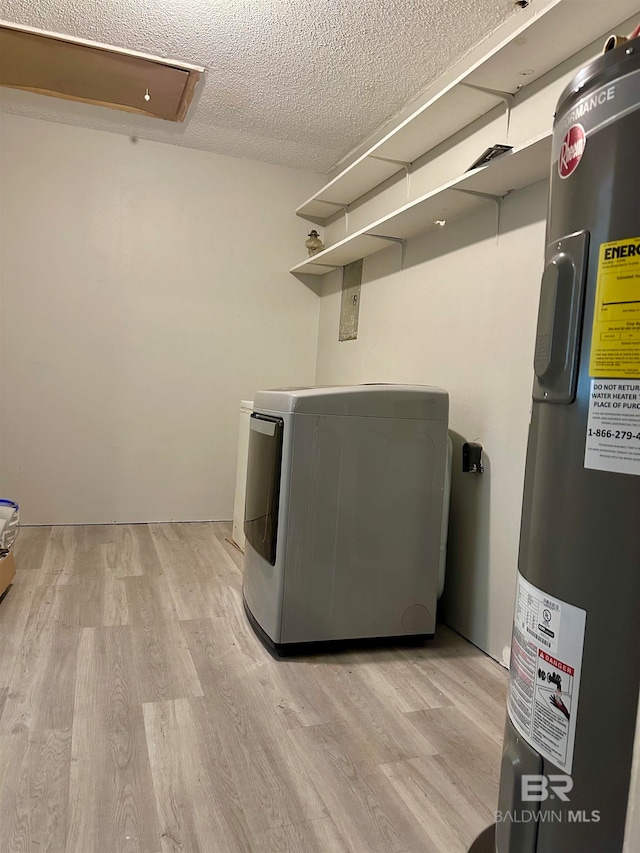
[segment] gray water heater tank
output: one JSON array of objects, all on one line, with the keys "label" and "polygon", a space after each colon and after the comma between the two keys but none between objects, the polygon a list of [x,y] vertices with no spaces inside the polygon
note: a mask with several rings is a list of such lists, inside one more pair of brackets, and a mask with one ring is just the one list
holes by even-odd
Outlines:
[{"label": "gray water heater tank", "polygon": [[640,682],[640,40],[627,43],[594,61],[574,78],[560,98],[554,125],[550,203],[534,365],[535,375],[524,492],[508,705],[495,842],[497,853],[617,853],[623,850]]}]

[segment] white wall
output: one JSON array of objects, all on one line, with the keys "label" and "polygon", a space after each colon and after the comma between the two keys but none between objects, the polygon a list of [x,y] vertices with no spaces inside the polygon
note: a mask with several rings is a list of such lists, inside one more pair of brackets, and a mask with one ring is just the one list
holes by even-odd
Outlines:
[{"label": "white wall", "polygon": [[[404,270],[399,270],[399,248],[393,247],[364,260],[358,340],[339,343],[340,276],[333,273],[322,296],[317,383],[395,382],[439,385],[450,392],[450,428],[456,435],[455,448],[445,605],[446,620],[498,660],[503,660],[510,636],[525,456],[532,381],[532,359],[543,248],[548,186],[545,182],[511,196],[504,202],[501,236],[496,243],[496,216],[492,205],[483,206],[465,218],[409,242]],[[461,473],[461,441],[479,439],[484,446],[486,471],[482,476]]]},{"label": "white wall", "polygon": [[313,382],[315,368],[319,299],[286,271],[290,262],[304,255],[305,223],[294,217],[295,206],[322,184],[319,176],[260,163],[24,118],[0,116],[0,235],[3,375],[0,492],[20,501],[25,524],[232,518],[238,403],[260,387]]},{"label": "white wall", "polygon": [[[339,343],[340,275],[335,272],[326,277],[322,300],[316,382],[323,383],[383,382],[439,384],[450,392],[450,426],[456,441],[446,585],[443,607],[447,622],[502,663],[508,662],[516,573],[522,493],[533,373],[532,364],[540,280],[543,267],[548,180],[509,195],[503,203],[498,237],[495,205],[489,201],[466,216],[412,238],[408,243],[404,270],[400,270],[400,248],[392,245],[364,260],[358,341]],[[516,147],[551,128],[556,101],[574,73],[601,51],[604,36],[518,94],[508,124],[505,108],[498,107],[413,164],[409,182],[401,173],[354,204],[346,217],[338,214],[324,231],[327,246],[463,173],[487,146],[502,142]],[[476,439],[484,445],[486,470],[482,476],[461,474],[461,442]],[[630,31],[636,23],[629,21],[619,32]]]}]

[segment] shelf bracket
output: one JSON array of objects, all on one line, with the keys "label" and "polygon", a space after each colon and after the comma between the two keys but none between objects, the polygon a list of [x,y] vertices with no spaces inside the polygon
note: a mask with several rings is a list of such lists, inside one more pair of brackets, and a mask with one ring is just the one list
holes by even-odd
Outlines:
[{"label": "shelf bracket", "polygon": [[497,212],[497,230],[496,241],[499,242],[500,226],[501,222],[502,204],[503,200],[509,194],[509,190],[503,195],[499,195],[464,189],[463,188],[451,187],[451,190],[487,200],[495,203]]},{"label": "shelf bracket", "polygon": [[[337,215],[338,213],[343,212],[344,213],[345,229],[345,235],[348,236],[349,230],[348,223],[348,219],[351,203],[346,203],[334,201],[328,201],[322,198],[321,202],[333,205],[340,209],[335,214],[331,214],[331,216]],[[321,221],[322,226],[326,228],[326,223],[330,216]]]},{"label": "shelf bracket", "polygon": [[511,109],[516,96],[512,93],[464,82],[459,85],[492,95],[502,100]]},{"label": "shelf bracket", "polygon": [[404,269],[407,241],[405,238],[401,238],[378,234],[369,233],[367,236],[372,237],[394,243],[401,246],[401,270]]},{"label": "shelf bracket", "polygon": [[411,162],[390,158],[381,157],[376,155],[368,155],[370,159],[372,159],[397,165],[400,169],[404,170],[407,181],[407,199],[410,199],[410,187],[412,168],[413,164]]},{"label": "shelf bracket", "polygon": [[[315,266],[324,267],[328,269],[333,269],[331,270],[339,269],[343,266],[334,264],[326,263],[313,262]],[[310,259],[314,256],[311,256],[310,258]],[[300,271],[303,272],[305,271]]]},{"label": "shelf bracket", "polygon": [[500,203],[505,196],[497,194],[485,193],[486,192],[475,191],[457,187],[449,187],[449,190],[456,192],[458,192],[496,202],[496,203]]},{"label": "shelf bracket", "polygon": [[375,155],[368,155],[370,159],[372,159],[397,165],[402,168],[408,171],[412,168],[412,162],[400,160],[393,158],[388,158],[382,157]]},{"label": "shelf bracket", "polygon": [[474,90],[495,96],[505,103],[507,111],[507,139],[509,133],[511,116],[511,112],[513,107],[516,96],[514,94],[500,90],[498,90],[469,83],[461,83],[461,85]]},{"label": "shelf bracket", "polygon": [[[335,201],[330,201],[323,199],[321,201],[324,203],[336,206],[341,210],[348,211],[349,207],[350,207],[351,203],[347,203]],[[329,217],[325,217],[325,222]],[[330,215],[335,215],[334,213]]]}]

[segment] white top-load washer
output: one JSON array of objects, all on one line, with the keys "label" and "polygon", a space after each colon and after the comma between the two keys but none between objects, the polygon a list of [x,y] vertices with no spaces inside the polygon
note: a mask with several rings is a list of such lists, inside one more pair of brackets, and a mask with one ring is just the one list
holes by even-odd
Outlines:
[{"label": "white top-load washer", "polygon": [[364,385],[356,386],[293,388],[257,392],[251,414],[245,517],[246,546],[243,591],[247,615],[262,640],[281,652],[297,645],[325,641],[434,635],[438,591],[442,584],[441,550],[447,529],[442,517],[448,504],[448,393],[437,387],[398,385]]}]

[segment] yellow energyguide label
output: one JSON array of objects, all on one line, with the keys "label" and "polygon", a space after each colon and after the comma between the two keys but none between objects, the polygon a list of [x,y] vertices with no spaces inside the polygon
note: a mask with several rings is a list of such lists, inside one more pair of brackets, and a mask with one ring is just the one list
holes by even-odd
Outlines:
[{"label": "yellow energyguide label", "polygon": [[602,244],[600,249],[590,362],[590,376],[595,377],[628,378],[640,378],[640,237]]}]

